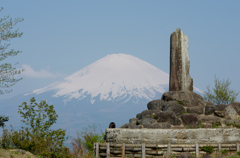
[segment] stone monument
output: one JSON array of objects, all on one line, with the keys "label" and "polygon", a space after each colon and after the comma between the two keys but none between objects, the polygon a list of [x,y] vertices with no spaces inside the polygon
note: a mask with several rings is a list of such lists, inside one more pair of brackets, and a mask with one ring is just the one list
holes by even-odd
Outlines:
[{"label": "stone monument", "polygon": [[169,143],[173,144],[204,143],[240,143],[240,102],[234,102],[228,105],[218,104],[220,105],[214,105],[210,102],[204,101],[201,95],[193,92],[193,79],[190,77],[189,72],[190,64],[188,54],[188,38],[179,28],[171,34],[170,53],[170,77],[169,92],[165,92],[160,99],[150,101],[147,105],[147,109],[136,115],[136,118],[131,118],[128,123],[119,128],[114,129],[110,128],[106,129],[106,141],[110,143],[120,143],[139,144],[144,143],[165,144]]},{"label": "stone monument", "polygon": [[190,77],[189,72],[190,64],[188,54],[188,36],[187,36],[178,28],[176,31],[171,34],[170,41],[170,70],[169,87],[169,91],[179,91],[186,90],[193,91],[193,79]]}]

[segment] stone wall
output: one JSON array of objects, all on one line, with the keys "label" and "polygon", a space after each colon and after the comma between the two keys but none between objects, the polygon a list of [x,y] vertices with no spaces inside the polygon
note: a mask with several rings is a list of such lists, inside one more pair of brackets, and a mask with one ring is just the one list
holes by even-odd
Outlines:
[{"label": "stone wall", "polygon": [[118,128],[114,129],[106,129],[106,141],[109,143],[115,143],[138,144],[144,143],[153,144],[169,144],[167,143],[176,144],[192,144],[197,143],[201,144],[208,143],[223,143],[227,144],[236,143],[240,143],[240,129],[234,128],[219,128],[213,129],[209,128],[191,129],[125,129]]}]

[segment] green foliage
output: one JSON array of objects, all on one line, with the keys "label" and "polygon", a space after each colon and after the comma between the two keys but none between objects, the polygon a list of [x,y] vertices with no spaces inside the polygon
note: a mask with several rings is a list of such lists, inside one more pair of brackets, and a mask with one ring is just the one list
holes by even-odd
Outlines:
[{"label": "green foliage", "polygon": [[67,138],[66,136],[66,130],[59,129],[57,130],[50,130],[51,125],[56,122],[58,116],[55,111],[53,105],[48,105],[44,100],[37,104],[33,96],[30,100],[30,106],[25,102],[19,106],[19,112],[24,119],[23,122],[30,126],[30,128],[26,128],[22,127],[22,129],[16,132],[13,128],[9,131],[4,129],[3,135],[0,142],[1,148],[6,149],[22,149],[31,152],[31,153],[45,157],[58,158],[69,157],[69,153],[70,153],[68,148],[64,146],[64,143]]},{"label": "green foliage", "polygon": [[213,123],[212,126],[214,128],[219,128],[217,127],[221,126],[221,122],[219,121],[217,121]]},{"label": "green foliage", "polygon": [[239,151],[237,153],[240,157],[240,151]]},{"label": "green foliage", "polygon": [[[18,30],[12,31],[13,27],[14,26],[18,23],[23,21],[25,19],[20,18],[16,18],[14,21],[8,16],[4,16],[4,17],[0,19],[0,61],[1,61],[11,56],[16,56],[16,55],[21,52],[12,50],[14,49],[8,50],[9,44],[5,41],[9,41],[12,39],[17,37],[21,37],[23,33],[19,33]],[[16,68],[13,68],[11,63],[4,63],[0,64],[0,87],[3,88],[8,88],[12,86],[17,82],[23,78],[17,79],[16,78],[15,80],[14,75],[19,74],[24,70],[16,70]],[[13,90],[5,90],[5,92],[1,90],[0,89],[0,94],[8,93],[12,91]],[[4,8],[0,8],[0,13],[3,9]],[[17,64],[16,62],[15,66]]]},{"label": "green foliage", "polygon": [[201,121],[199,121],[197,128],[203,128],[203,125]]},{"label": "green foliage", "polygon": [[240,128],[240,124],[234,121],[235,122],[229,122],[228,121],[227,126],[231,126],[235,127]]},{"label": "green foliage", "polygon": [[221,151],[222,154],[225,154],[229,151],[226,149],[222,150]]},{"label": "green foliage", "polygon": [[93,147],[94,143],[104,143],[104,136],[105,136],[103,132],[99,133],[100,132],[97,132],[95,124],[94,123],[91,127],[89,124],[88,128],[84,128],[83,131],[79,132],[77,132],[77,138],[73,138],[71,144],[72,142],[73,151],[73,155],[76,156],[85,156],[87,157],[92,155],[92,157],[94,152]]},{"label": "green foliage", "polygon": [[19,111],[17,112],[21,114],[21,116],[26,120],[21,120],[21,122],[26,123],[26,124],[31,126],[31,130],[32,129],[34,134],[40,134],[44,132],[48,134],[50,134],[50,130],[49,129],[56,121],[58,116],[55,111],[53,105],[50,105],[46,104],[46,100],[42,100],[39,104],[37,103],[34,97],[33,96],[30,100],[30,105],[26,105],[28,104],[25,102],[21,103],[23,104],[19,106]]},{"label": "green foliage", "polygon": [[3,127],[4,129],[5,123],[3,122],[7,122],[9,119],[9,117],[1,116],[0,116],[0,127]]},{"label": "green foliage", "polygon": [[176,100],[179,104],[184,105],[183,101]]},{"label": "green foliage", "polygon": [[154,113],[152,113],[152,116],[155,120],[156,118],[156,114]]},{"label": "green foliage", "polygon": [[207,152],[207,154],[211,154],[213,151],[214,147],[209,145],[210,146],[205,146],[201,147],[201,150]]},{"label": "green foliage", "polygon": [[205,101],[209,101],[211,102],[215,105],[220,104],[229,104],[234,101],[235,101],[239,92],[235,92],[235,91],[230,89],[231,80],[230,82],[228,78],[225,82],[224,78],[222,81],[217,78],[216,79],[216,74],[215,77],[214,75],[215,79],[214,81],[215,83],[215,88],[212,89],[213,91],[210,90],[210,84],[207,88],[207,93],[206,91],[204,95],[204,99]]}]

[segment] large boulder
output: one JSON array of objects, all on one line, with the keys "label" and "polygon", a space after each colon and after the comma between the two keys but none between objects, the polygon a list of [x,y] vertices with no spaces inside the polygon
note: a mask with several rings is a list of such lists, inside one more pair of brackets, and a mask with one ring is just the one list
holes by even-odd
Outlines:
[{"label": "large boulder", "polygon": [[224,110],[224,112],[223,110],[226,119],[238,119],[239,117],[239,116],[234,108],[230,105],[228,105]]},{"label": "large boulder", "polygon": [[221,119],[218,117],[212,115],[208,115],[206,116],[199,116],[199,120],[203,123],[215,124],[215,123],[220,121],[221,123]]},{"label": "large boulder", "polygon": [[214,106],[215,111],[223,111],[228,105],[223,104],[219,104]]},{"label": "large boulder", "polygon": [[162,106],[162,111],[173,111],[176,115],[177,116],[181,115],[185,110],[183,106],[177,102],[175,101],[167,101],[169,102],[164,102]]},{"label": "large boulder", "polygon": [[160,111],[156,110],[145,110],[143,111],[141,112],[143,113],[137,114],[137,116],[138,120],[146,118],[153,118],[155,113]]},{"label": "large boulder", "polygon": [[151,126],[150,125],[154,123],[155,121],[155,119],[151,118],[145,118],[137,121],[137,125],[142,125],[147,128]]},{"label": "large boulder", "polygon": [[178,118],[177,118],[176,114],[172,111],[166,111],[162,112],[157,112],[156,114],[156,118],[154,118],[158,121],[156,122],[166,122],[172,125],[179,125],[181,124],[181,120]]},{"label": "large boulder", "polygon": [[129,123],[132,124],[136,125],[138,120],[138,118],[133,118],[129,120]]},{"label": "large boulder", "polygon": [[240,103],[238,102],[232,102],[232,103],[228,105],[230,105],[235,109],[238,114],[240,114]]},{"label": "large boulder", "polygon": [[120,127],[121,128],[127,128],[134,129],[138,129],[140,127],[138,125],[130,124],[126,124]]},{"label": "large boulder", "polygon": [[214,113],[215,112],[215,108],[214,105],[206,105],[205,108],[205,115],[209,115]]},{"label": "large boulder", "polygon": [[162,106],[164,102],[164,100],[159,100],[161,99],[157,100],[154,100],[150,101],[147,105],[148,110],[162,110]]},{"label": "large boulder", "polygon": [[181,117],[183,124],[191,127],[197,127],[199,123],[198,115],[194,113],[184,113],[186,114],[182,114]]},{"label": "large boulder", "polygon": [[155,123],[151,124],[149,128],[154,128],[163,129],[167,129],[171,128],[171,125],[170,124],[165,122],[160,122],[162,123]]},{"label": "large boulder", "polygon": [[201,107],[206,105],[205,101],[203,100],[202,96],[199,95],[191,91],[168,91],[170,92],[166,92],[163,94],[161,99],[165,101],[172,101],[174,100],[180,103],[181,104],[186,107],[193,107],[197,106]]},{"label": "large boulder", "polygon": [[214,114],[216,116],[224,118],[225,115],[223,111],[215,111]]},{"label": "large boulder", "polygon": [[195,113],[200,115],[203,114],[204,110],[204,108],[202,107],[189,107],[188,109],[187,107],[187,112],[190,113]]}]

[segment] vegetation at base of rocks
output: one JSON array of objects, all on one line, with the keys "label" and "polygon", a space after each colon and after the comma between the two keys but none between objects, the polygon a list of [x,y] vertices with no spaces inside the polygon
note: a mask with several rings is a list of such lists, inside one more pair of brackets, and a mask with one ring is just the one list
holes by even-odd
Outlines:
[{"label": "vegetation at base of rocks", "polygon": [[203,125],[201,121],[199,121],[197,128],[203,128]]},{"label": "vegetation at base of rocks", "polygon": [[227,123],[227,126],[231,126],[235,127],[240,128],[240,124],[235,122],[236,121]]},{"label": "vegetation at base of rocks", "polygon": [[184,102],[182,101],[176,100],[179,104],[184,105]]},{"label": "vegetation at base of rocks", "polygon": [[240,157],[240,151],[239,151],[237,153]]},{"label": "vegetation at base of rocks", "polygon": [[226,149],[222,150],[221,151],[222,154],[225,154],[229,151]]},{"label": "vegetation at base of rocks", "polygon": [[219,128],[220,125],[221,127],[221,122],[219,121],[217,121],[213,123],[212,126],[214,128]]},{"label": "vegetation at base of rocks", "polygon": [[214,147],[210,145],[209,146],[205,146],[201,147],[201,151],[203,151],[207,153],[207,154],[211,154],[213,151]]},{"label": "vegetation at base of rocks", "polygon": [[156,119],[156,114],[154,113],[152,113],[152,118]]},{"label": "vegetation at base of rocks", "polygon": [[231,80],[230,82],[228,78],[225,82],[224,78],[222,81],[215,77],[217,76],[215,75],[214,74],[215,80],[214,79],[215,87],[211,90],[210,91],[210,86],[211,85],[207,86],[207,90],[204,95],[204,99],[205,101],[209,101],[213,103],[214,105],[223,104],[230,104],[230,103],[235,101],[237,97],[237,96],[240,92],[235,92],[235,90],[231,90],[230,88]]},{"label": "vegetation at base of rocks", "polygon": [[3,128],[2,136],[0,139],[0,148],[8,150],[13,149],[20,149],[31,152],[31,153],[40,157],[57,158],[72,158],[79,157],[90,158],[94,157],[93,148],[93,144],[96,142],[104,142],[104,134],[102,131],[100,134],[96,132],[96,125],[90,126],[82,131],[77,133],[77,138],[71,140],[72,146],[72,151],[67,147],[64,144],[68,137],[66,137],[66,130],[61,129],[53,130],[49,128],[56,122],[58,116],[55,111],[53,105],[48,105],[45,100],[41,101],[40,103],[36,103],[36,99],[31,98],[29,106],[26,102],[19,106],[19,112],[23,118],[22,122],[26,123],[29,127],[23,127],[19,130],[14,130],[12,125],[10,130]]}]

